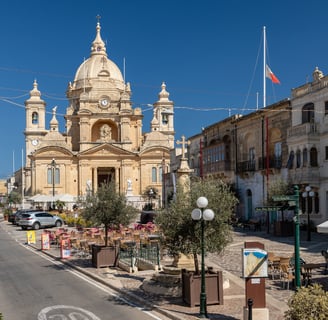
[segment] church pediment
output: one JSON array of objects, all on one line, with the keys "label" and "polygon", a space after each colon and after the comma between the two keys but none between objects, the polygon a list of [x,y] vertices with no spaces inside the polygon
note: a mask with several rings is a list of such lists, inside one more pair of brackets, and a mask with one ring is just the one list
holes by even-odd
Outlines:
[{"label": "church pediment", "polygon": [[111,154],[113,155],[122,156],[129,156],[127,157],[135,156],[135,154],[133,153],[113,145],[112,144],[104,143],[105,144],[98,145],[82,152],[78,154],[81,158],[81,156],[91,156],[89,155],[96,156],[107,156]]},{"label": "church pediment", "polygon": [[169,156],[169,149],[164,147],[154,146],[150,146],[152,147],[145,148],[141,151],[139,155],[141,156],[145,156],[149,155],[154,157],[155,156],[163,157],[163,155]]},{"label": "church pediment", "polygon": [[69,150],[65,148],[56,146],[46,146],[48,147],[43,147],[35,151],[32,156],[35,158],[40,157],[44,157],[45,155],[48,159],[49,157],[53,158],[66,156],[64,157],[69,157],[73,156],[73,153]]}]

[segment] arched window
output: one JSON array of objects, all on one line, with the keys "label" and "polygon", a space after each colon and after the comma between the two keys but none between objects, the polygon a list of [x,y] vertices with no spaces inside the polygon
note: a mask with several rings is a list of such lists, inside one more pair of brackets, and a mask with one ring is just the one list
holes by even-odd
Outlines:
[{"label": "arched window", "polygon": [[314,147],[313,146],[310,150],[310,166],[312,167],[316,167],[318,166],[317,155],[317,149]]},{"label": "arched window", "polygon": [[308,151],[306,147],[304,150],[303,148],[303,167],[307,167],[308,165]]},{"label": "arched window", "polygon": [[168,114],[162,114],[162,123],[163,125],[167,125],[168,123]]},{"label": "arched window", "polygon": [[307,103],[302,109],[302,124],[305,123],[313,122],[314,120],[314,104],[312,103]]},{"label": "arched window", "polygon": [[247,219],[247,220],[252,218],[253,210],[252,192],[250,189],[247,189],[246,192],[246,214],[245,219]]},{"label": "arched window", "polygon": [[300,168],[301,166],[301,152],[302,151],[298,150],[296,152],[296,168]]},{"label": "arched window", "polygon": [[32,124],[37,124],[38,122],[38,113],[37,112],[33,112],[32,115]]},{"label": "arched window", "polygon": [[314,213],[318,214],[319,212],[319,193],[317,192],[315,192],[314,199]]},{"label": "arched window", "polygon": [[163,179],[163,167],[161,167],[163,166],[159,167],[159,182],[162,182],[163,181],[162,177]]},{"label": "arched window", "polygon": [[152,167],[152,182],[155,183],[157,182],[157,168],[156,167]]},{"label": "arched window", "polygon": [[287,162],[287,167],[288,169],[292,169],[293,167],[294,155],[294,151],[291,151],[289,155],[289,158]]}]

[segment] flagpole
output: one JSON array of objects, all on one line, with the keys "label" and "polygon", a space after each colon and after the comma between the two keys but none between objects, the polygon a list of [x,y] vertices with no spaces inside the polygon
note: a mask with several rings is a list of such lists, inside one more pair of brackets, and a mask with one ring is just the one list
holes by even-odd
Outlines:
[{"label": "flagpole", "polygon": [[263,49],[263,108],[267,107],[266,106],[266,28],[264,25],[263,30],[263,42],[264,40]]},{"label": "flagpole", "polygon": [[24,201],[25,203],[24,194],[24,187],[25,183],[24,176],[24,152],[22,148],[22,156],[21,154],[22,160],[21,158],[22,162],[21,176],[22,184],[22,188],[21,192],[22,198],[22,209],[25,209],[25,206]]}]

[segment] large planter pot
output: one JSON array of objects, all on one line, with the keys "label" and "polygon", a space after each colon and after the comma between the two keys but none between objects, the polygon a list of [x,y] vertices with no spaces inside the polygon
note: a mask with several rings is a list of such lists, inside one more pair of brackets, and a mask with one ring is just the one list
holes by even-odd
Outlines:
[{"label": "large planter pot", "polygon": [[[182,295],[183,301],[191,307],[199,306],[200,302],[201,282],[201,275],[197,275],[192,272],[182,269]],[[222,270],[217,272],[207,272],[205,276],[205,284],[207,303],[208,305],[215,304],[223,305],[223,279]]]},{"label": "large planter pot", "polygon": [[117,265],[118,254],[118,250],[116,246],[111,246],[93,245],[92,248],[92,263],[93,267],[99,268],[100,267],[113,267]]}]

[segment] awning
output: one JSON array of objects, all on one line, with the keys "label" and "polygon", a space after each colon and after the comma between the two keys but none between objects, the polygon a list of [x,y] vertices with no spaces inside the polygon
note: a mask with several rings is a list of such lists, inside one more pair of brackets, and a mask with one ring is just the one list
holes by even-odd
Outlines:
[{"label": "awning", "polygon": [[48,202],[55,201],[53,197],[48,195],[43,195],[40,194],[36,195],[30,198],[31,201],[38,202]]},{"label": "awning", "polygon": [[55,197],[55,201],[58,200],[65,202],[76,202],[76,197],[73,196],[69,194],[63,194],[59,195],[56,195]]},{"label": "awning", "polygon": [[328,233],[328,221],[326,221],[322,223],[318,225],[317,226],[317,232],[320,233]]},{"label": "awning", "polygon": [[39,195],[32,196],[29,200],[34,202],[43,203],[56,201],[58,200],[64,202],[76,202],[76,201],[75,197],[69,194],[65,194],[55,195],[54,197],[49,195],[45,195],[37,194]]}]

